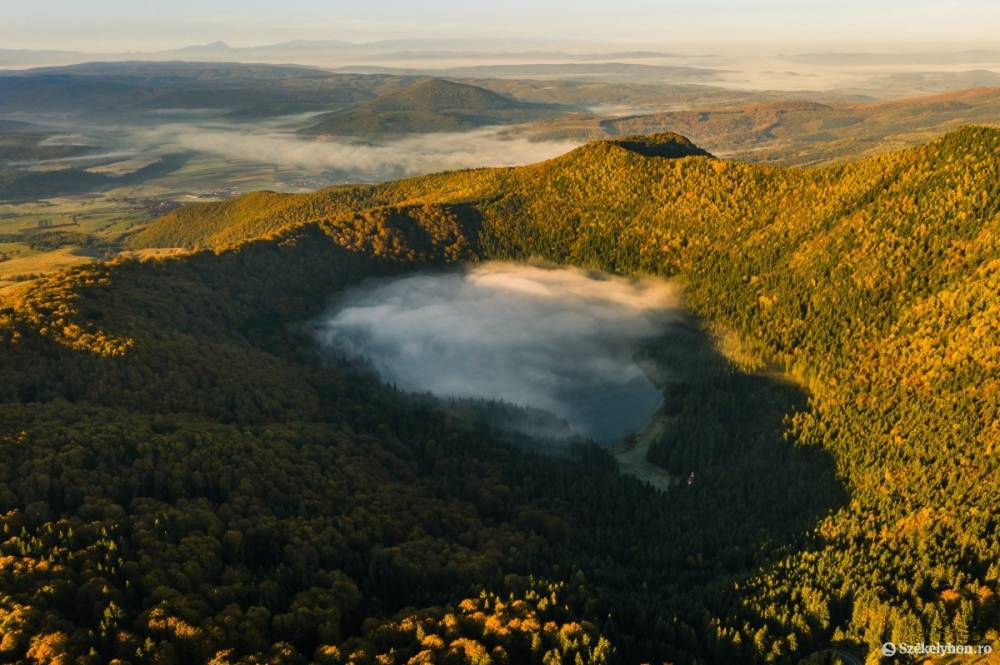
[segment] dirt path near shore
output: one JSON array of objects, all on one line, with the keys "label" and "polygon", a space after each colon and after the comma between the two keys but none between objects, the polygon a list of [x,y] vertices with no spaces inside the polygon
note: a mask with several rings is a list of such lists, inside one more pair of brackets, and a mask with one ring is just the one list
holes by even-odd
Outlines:
[{"label": "dirt path near shore", "polygon": [[664,428],[664,415],[661,411],[657,411],[639,436],[636,445],[629,450],[614,453],[614,456],[621,472],[635,477],[646,482],[661,491],[665,491],[678,480],[663,469],[649,462],[646,457],[651,443],[662,435]]}]

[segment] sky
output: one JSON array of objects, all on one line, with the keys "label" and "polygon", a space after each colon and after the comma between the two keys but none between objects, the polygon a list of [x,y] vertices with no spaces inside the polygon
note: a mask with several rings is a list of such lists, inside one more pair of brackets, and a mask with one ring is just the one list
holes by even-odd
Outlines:
[{"label": "sky", "polygon": [[235,46],[249,46],[294,39],[332,39],[354,41],[405,38],[445,38],[598,41],[665,45],[684,43],[723,44],[729,42],[797,45],[801,48],[851,44],[981,46],[997,43],[996,28],[1000,23],[1000,2],[989,0],[509,0],[287,0],[264,2],[249,0],[0,0],[0,48],[85,50],[93,52],[146,51],[221,40]]}]

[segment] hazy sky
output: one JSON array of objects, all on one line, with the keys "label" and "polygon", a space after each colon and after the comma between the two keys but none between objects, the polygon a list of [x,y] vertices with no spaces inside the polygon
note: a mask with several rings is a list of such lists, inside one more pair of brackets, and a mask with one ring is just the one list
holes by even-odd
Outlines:
[{"label": "hazy sky", "polygon": [[406,37],[460,37],[630,41],[666,45],[679,42],[723,43],[733,41],[810,46],[858,43],[878,44],[927,43],[976,46],[997,42],[996,29],[1000,24],[1000,2],[993,0],[462,0],[287,0],[264,2],[247,0],[0,0],[0,48],[60,48],[99,51],[160,49],[218,40],[241,46],[295,39],[338,39],[358,41]]}]

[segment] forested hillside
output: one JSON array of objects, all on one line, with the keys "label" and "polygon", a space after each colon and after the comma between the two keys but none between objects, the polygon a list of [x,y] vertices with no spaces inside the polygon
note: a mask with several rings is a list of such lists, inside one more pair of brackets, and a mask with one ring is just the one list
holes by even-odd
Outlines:
[{"label": "forested hillside", "polygon": [[587,114],[570,115],[537,124],[530,129],[535,138],[591,140],[634,134],[646,134],[669,131],[683,134],[708,149],[731,158],[766,164],[806,166],[849,160],[925,142],[963,125],[978,124],[996,126],[1000,104],[1000,87],[978,87],[939,94],[876,102],[858,103],[776,100],[724,106],[709,103],[680,110],[616,117],[603,117]]},{"label": "forested hillside", "polygon": [[509,124],[548,117],[559,114],[563,110],[560,106],[527,103],[472,85],[438,79],[429,79],[353,107],[320,115],[304,132],[312,134],[369,137],[390,134],[440,132],[465,130],[485,125]]},{"label": "forested hillside", "polygon": [[[262,194],[176,210],[132,238],[135,247],[176,246],[212,249],[177,259],[92,265],[56,276],[11,300],[1,314],[3,429],[0,439],[0,659],[8,661],[213,663],[794,662],[839,644],[862,650],[885,641],[983,643],[997,640],[1000,545],[996,532],[1000,491],[996,445],[1000,435],[1000,131],[968,127],[925,146],[833,168],[783,170],[713,159],[679,136],[593,143],[547,163],[512,169],[467,171],[303,195]],[[650,352],[669,365],[695,367],[665,398],[672,425],[649,456],[673,471],[696,470],[699,481],[660,493],[618,473],[609,454],[586,446],[559,460],[513,448],[431,401],[409,397],[348,366],[322,366],[301,323],[318,314],[336,288],[369,276],[464,260],[534,257],[622,273],[672,275],[685,285],[688,305],[711,329],[734,331],[756,360],[785,366],[799,386],[744,371],[706,343],[696,324]]]}]

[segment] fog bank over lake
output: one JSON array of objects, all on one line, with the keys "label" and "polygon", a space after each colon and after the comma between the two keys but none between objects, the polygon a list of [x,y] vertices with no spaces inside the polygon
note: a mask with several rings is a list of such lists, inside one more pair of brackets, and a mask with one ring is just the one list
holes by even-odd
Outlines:
[{"label": "fog bank over lake", "polygon": [[640,429],[659,405],[661,396],[637,358],[640,344],[661,334],[678,313],[676,291],[668,282],[652,279],[633,280],[583,270],[507,263],[487,263],[452,272],[418,273],[394,279],[367,282],[345,292],[320,326],[320,343],[342,354],[367,360],[385,380],[410,391],[428,391],[438,396],[489,399],[543,409],[569,422],[580,434],[608,443]]}]

